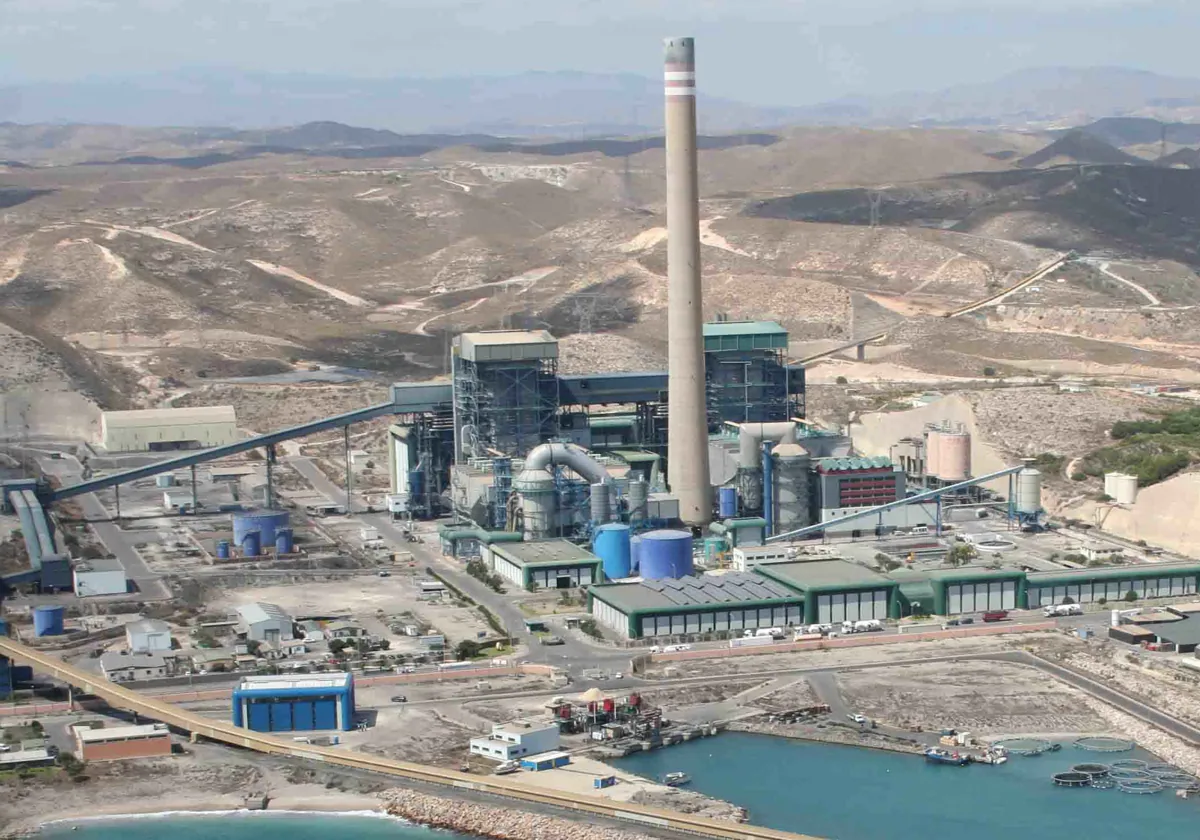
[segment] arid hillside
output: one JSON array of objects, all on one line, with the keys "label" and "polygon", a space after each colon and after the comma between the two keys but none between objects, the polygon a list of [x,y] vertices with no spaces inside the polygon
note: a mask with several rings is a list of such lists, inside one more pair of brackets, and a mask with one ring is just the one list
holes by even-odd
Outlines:
[{"label": "arid hillside", "polygon": [[[424,138],[430,149],[389,157],[326,125],[293,131],[288,142],[323,143],[317,151],[246,149],[265,138],[218,136],[184,151],[180,137],[96,129],[63,133],[64,148],[78,157],[99,145],[121,163],[0,166],[0,323],[40,345],[24,376],[64,382],[100,405],[154,405],[187,393],[186,403],[202,401],[206,388],[427,379],[445,373],[449,336],[466,328],[547,327],[563,339],[564,366],[576,371],[660,368],[665,357],[666,253],[663,157],[660,140],[499,143],[492,138]],[[1194,316],[1200,285],[1195,274],[1193,172],[1144,166],[1017,168],[1016,162],[1052,142],[1045,136],[942,130],[797,129],[774,134],[706,138],[701,147],[705,315],[778,319],[791,331],[796,358],[807,358],[856,338],[879,336],[861,362],[837,356],[813,365],[809,380],[932,381],[987,377],[1110,376],[1184,382],[1200,381]],[[1021,280],[1071,249],[1074,259],[1034,284]],[[962,317],[945,317],[989,298],[992,304]],[[53,144],[53,136],[27,134],[22,142]],[[122,141],[139,155],[118,155]]]}]

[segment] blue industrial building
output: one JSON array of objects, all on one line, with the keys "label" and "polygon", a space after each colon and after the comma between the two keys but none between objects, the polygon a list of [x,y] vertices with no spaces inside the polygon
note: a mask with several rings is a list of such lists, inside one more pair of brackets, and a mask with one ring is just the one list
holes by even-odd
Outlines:
[{"label": "blue industrial building", "polygon": [[347,673],[328,673],[269,676],[249,676],[242,679],[234,690],[232,702],[232,721],[235,726],[259,732],[276,732],[334,730],[350,731],[354,728],[355,707],[352,676]]}]

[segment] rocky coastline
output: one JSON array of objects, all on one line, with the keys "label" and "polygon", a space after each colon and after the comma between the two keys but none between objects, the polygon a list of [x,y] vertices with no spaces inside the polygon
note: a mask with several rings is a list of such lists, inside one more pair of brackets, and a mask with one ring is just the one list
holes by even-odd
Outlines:
[{"label": "rocky coastline", "polygon": [[380,794],[384,809],[389,815],[434,828],[498,840],[653,840],[644,834],[591,824],[509,807],[496,807],[436,796],[407,789],[393,789]]}]

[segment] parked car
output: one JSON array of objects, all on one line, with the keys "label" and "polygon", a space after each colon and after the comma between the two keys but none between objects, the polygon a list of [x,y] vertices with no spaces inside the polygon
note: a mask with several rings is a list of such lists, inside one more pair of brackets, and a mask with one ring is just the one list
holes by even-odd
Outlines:
[{"label": "parked car", "polygon": [[960,620],[960,624],[965,625],[973,624],[975,620],[973,617],[966,617],[961,619]]},{"label": "parked car", "polygon": [[994,611],[985,612],[982,617],[983,621],[988,623],[1006,620],[1009,615],[1007,610],[996,610]]},{"label": "parked car", "polygon": [[556,635],[541,636],[541,644],[548,646],[556,646],[565,644],[564,640],[560,637]]},{"label": "parked car", "polygon": [[407,703],[407,698],[403,695],[397,695],[390,698],[392,703]]}]

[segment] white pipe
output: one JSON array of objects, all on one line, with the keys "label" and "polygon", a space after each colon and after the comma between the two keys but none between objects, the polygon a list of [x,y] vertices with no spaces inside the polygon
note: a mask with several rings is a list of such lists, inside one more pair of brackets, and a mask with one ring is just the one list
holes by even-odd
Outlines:
[{"label": "white pipe", "polygon": [[613,480],[609,473],[582,448],[573,444],[565,443],[546,443],[536,447],[527,454],[524,464],[526,470],[543,470],[551,465],[568,466],[583,478],[592,483],[612,484]]},{"label": "white pipe", "polygon": [[795,443],[795,421],[782,421],[767,423],[746,423],[736,424],[739,430],[739,466],[745,469],[759,469],[761,466],[760,459],[761,442],[765,440],[774,440],[780,443]]}]

